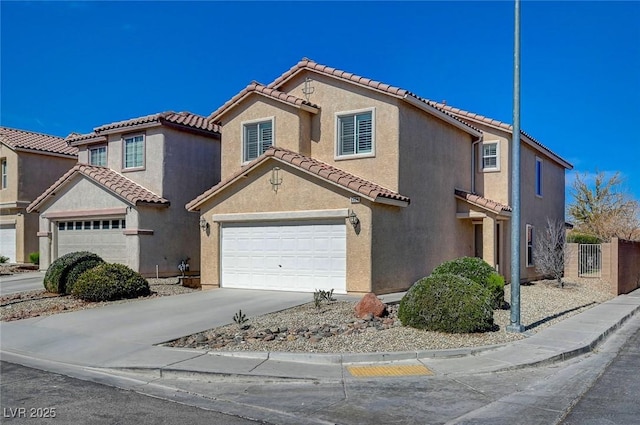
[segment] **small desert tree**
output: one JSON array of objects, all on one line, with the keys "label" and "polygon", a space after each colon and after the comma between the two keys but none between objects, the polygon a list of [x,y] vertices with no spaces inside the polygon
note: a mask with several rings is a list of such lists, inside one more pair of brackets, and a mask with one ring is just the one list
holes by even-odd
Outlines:
[{"label": "small desert tree", "polygon": [[545,228],[538,234],[534,248],[535,267],[538,272],[556,279],[560,287],[563,287],[562,276],[563,276],[566,247],[565,238],[565,227],[563,221],[547,218],[547,223]]},{"label": "small desert tree", "polygon": [[603,172],[599,172],[590,184],[587,175],[577,174],[572,187],[572,193],[574,200],[568,207],[568,213],[571,220],[575,223],[577,231],[598,236],[601,240],[608,241],[612,237],[634,240],[640,232],[640,204],[623,189],[623,180],[618,172],[607,179]]}]

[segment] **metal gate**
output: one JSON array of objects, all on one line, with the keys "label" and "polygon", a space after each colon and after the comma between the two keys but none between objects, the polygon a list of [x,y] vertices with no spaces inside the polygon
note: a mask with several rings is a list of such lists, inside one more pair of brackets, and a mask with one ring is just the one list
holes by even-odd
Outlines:
[{"label": "metal gate", "polygon": [[592,277],[597,278],[601,277],[602,269],[602,250],[600,244],[579,244],[579,277]]}]

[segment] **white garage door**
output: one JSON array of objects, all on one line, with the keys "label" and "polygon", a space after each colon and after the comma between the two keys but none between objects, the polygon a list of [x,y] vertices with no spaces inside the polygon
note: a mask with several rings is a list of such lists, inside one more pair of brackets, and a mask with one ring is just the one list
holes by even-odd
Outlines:
[{"label": "white garage door", "polygon": [[16,232],[15,225],[4,225],[0,227],[0,255],[4,256],[9,258],[9,263],[15,263],[16,259]]},{"label": "white garage door", "polygon": [[122,233],[125,226],[124,220],[118,219],[112,219],[108,220],[76,221],[58,222],[58,257],[71,252],[82,251],[87,251],[92,252],[100,256],[105,262],[114,263],[128,264],[126,248],[126,236]]},{"label": "white garage door", "polygon": [[334,221],[298,221],[246,224],[224,224],[221,229],[221,287],[259,289],[312,292],[320,289],[327,290],[334,289],[335,293],[346,293],[346,232],[344,220]]}]

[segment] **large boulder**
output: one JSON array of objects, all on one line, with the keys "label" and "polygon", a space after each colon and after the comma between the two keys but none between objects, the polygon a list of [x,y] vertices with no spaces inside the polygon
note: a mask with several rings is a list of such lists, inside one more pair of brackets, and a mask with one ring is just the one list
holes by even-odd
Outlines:
[{"label": "large boulder", "polygon": [[375,317],[380,317],[385,314],[386,309],[386,305],[381,301],[378,298],[374,293],[368,293],[356,304],[355,309],[356,316],[359,318],[363,318],[370,314],[371,314]]}]

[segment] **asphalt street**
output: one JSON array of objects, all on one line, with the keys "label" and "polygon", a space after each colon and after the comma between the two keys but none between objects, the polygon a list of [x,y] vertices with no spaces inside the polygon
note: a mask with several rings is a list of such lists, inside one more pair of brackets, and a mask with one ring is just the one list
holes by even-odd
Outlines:
[{"label": "asphalt street", "polygon": [[42,272],[30,272],[26,273],[19,273],[11,275],[6,275],[0,276],[0,295],[7,295],[31,290],[44,289],[43,285],[44,273]]},{"label": "asphalt street", "polygon": [[619,354],[606,369],[591,388],[587,391],[565,419],[562,425],[603,425],[607,424],[628,425],[634,425],[640,423],[640,328],[626,343]]},{"label": "asphalt street", "polygon": [[152,425],[171,424],[256,425],[265,423],[171,402],[129,391],[9,363],[2,361],[0,365],[0,373],[2,377],[0,400],[2,414],[0,422],[10,424],[67,424],[72,425],[89,424]]}]

